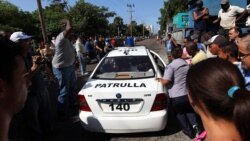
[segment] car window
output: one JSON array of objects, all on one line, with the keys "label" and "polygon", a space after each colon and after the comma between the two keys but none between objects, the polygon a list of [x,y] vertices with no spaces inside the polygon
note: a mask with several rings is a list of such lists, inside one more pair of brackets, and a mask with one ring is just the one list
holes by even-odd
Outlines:
[{"label": "car window", "polygon": [[156,57],[157,58],[156,61],[158,67],[160,71],[162,76],[163,76],[165,69],[165,67],[161,60]]},{"label": "car window", "polygon": [[119,57],[121,56],[117,57],[106,57],[101,63],[95,72],[93,76],[93,78],[106,79],[136,79],[141,78],[154,77],[155,75],[155,69],[154,69],[149,57],[147,56],[125,56]]},{"label": "car window", "polygon": [[163,76],[165,69],[165,65],[162,60],[163,59],[160,59],[158,55],[157,55],[153,52],[152,51],[150,52],[154,59],[156,63],[157,67],[158,67],[161,74]]}]

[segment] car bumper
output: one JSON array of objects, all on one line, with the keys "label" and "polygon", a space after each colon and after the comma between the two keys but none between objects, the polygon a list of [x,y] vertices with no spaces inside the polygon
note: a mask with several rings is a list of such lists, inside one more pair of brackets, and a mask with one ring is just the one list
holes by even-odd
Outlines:
[{"label": "car bumper", "polygon": [[112,133],[129,133],[148,132],[152,132],[159,131],[163,130],[166,126],[167,122],[167,110],[163,110],[161,111],[151,112],[150,114],[145,116],[131,117],[95,117],[91,112],[87,112],[81,111],[80,112],[79,116],[83,126],[86,130],[93,132]]}]

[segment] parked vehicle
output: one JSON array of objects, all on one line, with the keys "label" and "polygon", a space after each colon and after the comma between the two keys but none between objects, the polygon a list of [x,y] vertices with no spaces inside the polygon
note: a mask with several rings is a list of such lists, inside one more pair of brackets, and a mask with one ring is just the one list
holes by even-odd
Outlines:
[{"label": "parked vehicle", "polygon": [[94,132],[115,133],[127,133],[146,132],[159,131],[165,128],[167,123],[168,103],[168,99],[166,87],[161,84],[157,79],[163,76],[165,64],[158,54],[151,50],[149,50],[143,46],[137,47],[119,47],[109,52],[98,64],[81,90],[78,95],[79,96],[80,110],[79,116],[83,126],[87,130]]}]

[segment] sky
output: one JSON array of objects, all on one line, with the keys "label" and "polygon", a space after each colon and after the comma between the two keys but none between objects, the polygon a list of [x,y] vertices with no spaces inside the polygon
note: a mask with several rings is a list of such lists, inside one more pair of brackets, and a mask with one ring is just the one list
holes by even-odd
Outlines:
[{"label": "sky", "polygon": [[[108,7],[109,11],[113,11],[117,13],[117,16],[119,16],[123,18],[125,24],[129,23],[130,21],[130,15],[129,8],[127,7],[128,3],[130,5],[134,5],[134,7],[132,7],[132,20],[135,20],[138,24],[153,25],[153,29],[155,33],[159,30],[158,18],[160,17],[160,8],[164,8],[163,7],[164,0],[85,0],[85,2],[88,2],[94,5]],[[24,11],[29,11],[31,12],[37,9],[37,5],[36,0],[7,0],[11,3],[15,5]],[[49,4],[49,0],[42,0],[42,6],[44,7]],[[68,1],[71,6],[75,5],[76,0],[68,0]],[[109,20],[113,21],[112,19]]]}]

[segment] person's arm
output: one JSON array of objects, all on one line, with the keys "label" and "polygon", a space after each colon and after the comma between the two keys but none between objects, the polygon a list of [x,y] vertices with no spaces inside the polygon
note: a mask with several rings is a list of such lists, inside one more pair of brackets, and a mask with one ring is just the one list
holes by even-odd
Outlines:
[{"label": "person's arm", "polygon": [[68,19],[64,21],[64,29],[63,33],[64,37],[68,37],[72,28],[71,23]]},{"label": "person's arm", "polygon": [[44,49],[41,49],[40,52],[39,52],[42,57],[45,57],[45,53]]},{"label": "person's arm", "polygon": [[41,62],[42,59],[41,56],[35,55],[36,56],[32,56],[32,66],[29,71],[29,72],[31,79],[34,75],[36,73],[39,71],[41,67],[40,68],[41,64],[38,62]]},{"label": "person's arm", "polygon": [[213,24],[218,24],[216,23],[220,22],[221,18],[218,17],[217,19],[213,21]]},{"label": "person's arm", "polygon": [[208,8],[204,8],[203,13],[205,13],[205,15],[201,18],[204,19],[209,19],[209,12]]},{"label": "person's arm", "polygon": [[174,45],[174,46],[178,46],[177,41],[176,42],[175,38],[171,37],[171,40]]},{"label": "person's arm", "polygon": [[238,17],[235,22],[236,22],[236,23],[240,20],[248,13],[247,10],[244,10]]},{"label": "person's arm", "polygon": [[163,85],[167,85],[166,86],[170,84],[171,81],[169,80],[164,79],[160,78],[159,79],[159,83],[160,81]]},{"label": "person's arm", "polygon": [[195,13],[194,11],[193,14],[192,14],[195,21],[202,19],[207,19],[208,17],[208,9],[206,8],[204,8],[201,13],[203,13],[201,15],[197,15],[196,11]]},{"label": "person's arm", "polygon": [[98,42],[96,45],[96,49],[102,52],[103,51],[102,48],[101,49],[98,45]]},{"label": "person's arm", "polygon": [[162,83],[162,84],[166,86],[170,84],[172,79],[174,75],[174,69],[169,65],[167,65],[167,67],[165,69],[163,77],[158,79],[158,81]]}]

